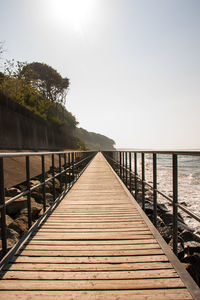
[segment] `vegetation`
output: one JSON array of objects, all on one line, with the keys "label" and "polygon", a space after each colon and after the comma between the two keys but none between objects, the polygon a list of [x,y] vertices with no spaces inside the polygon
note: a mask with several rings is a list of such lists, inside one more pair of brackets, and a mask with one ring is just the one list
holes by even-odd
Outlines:
[{"label": "vegetation", "polygon": [[[69,140],[73,148],[78,148],[81,150],[93,149],[100,150],[100,149],[113,150],[114,141],[102,135],[87,131],[81,128],[77,128],[78,123],[74,116],[65,108],[66,98],[70,82],[68,78],[64,78],[53,68],[43,63],[35,62],[29,64],[22,62],[16,62],[13,60],[9,61],[6,61],[4,68],[4,73],[0,72],[0,93],[16,101],[55,126],[56,126],[58,130],[62,132],[64,137]],[[0,57],[3,52],[3,45],[0,43]]]},{"label": "vegetation", "polygon": [[76,135],[79,139],[84,141],[86,146],[88,149],[101,150],[115,150],[114,146],[115,144],[114,140],[111,139],[103,135],[92,132],[88,132],[88,131],[82,128],[76,128],[75,133]]}]

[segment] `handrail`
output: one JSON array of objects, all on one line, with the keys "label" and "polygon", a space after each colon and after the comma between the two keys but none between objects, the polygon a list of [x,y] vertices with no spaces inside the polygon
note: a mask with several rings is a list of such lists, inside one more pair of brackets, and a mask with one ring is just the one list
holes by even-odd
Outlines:
[{"label": "handrail", "polygon": [[[109,151],[103,152],[104,155],[113,168],[116,169],[116,164],[120,176],[123,181],[129,188],[132,193],[131,181],[133,177],[135,181],[135,191],[134,195],[137,202],[138,192],[138,182],[140,182],[142,186],[142,209],[145,210],[145,184],[152,189],[153,193],[153,222],[155,227],[157,227],[157,194],[159,194],[172,204],[173,208],[173,251],[177,256],[178,232],[178,209],[180,209],[197,221],[200,222],[200,216],[190,211],[182,205],[178,203],[178,156],[181,155],[200,156],[200,151],[160,151],[138,150],[134,151]],[[172,170],[173,184],[172,182],[173,190],[173,197],[168,196],[157,188],[157,154],[172,154]],[[153,186],[145,180],[145,154],[153,154]],[[142,158],[142,179],[137,173],[137,154],[141,154]],[[134,172],[132,169],[132,154],[134,154]],[[129,168],[128,165],[128,153],[129,155]],[[113,158],[117,155],[117,160]]]},{"label": "handrail", "polygon": [[[15,201],[23,196],[27,196],[28,225],[29,229],[32,225],[31,208],[31,193],[38,188],[42,186],[42,193],[43,211],[45,214],[46,208],[46,198],[45,187],[47,182],[52,181],[53,189],[53,204],[56,200],[55,187],[55,178],[59,177],[64,174],[64,179],[65,189],[68,191],[77,179],[85,167],[94,156],[96,153],[96,151],[58,151],[56,152],[36,152],[32,153],[28,152],[18,153],[0,153],[0,201],[1,223],[2,254],[4,256],[7,252],[7,240],[6,217],[6,207],[11,204]],[[26,163],[26,190],[6,201],[5,200],[4,172],[4,159],[8,158],[11,157],[25,157]],[[41,157],[41,178],[42,178],[40,183],[30,187],[30,156],[37,156]],[[45,177],[47,170],[45,171],[45,155],[51,155],[51,170],[52,176],[46,179]],[[55,156],[58,155],[59,167],[55,167]],[[62,184],[60,180],[60,187],[62,187]],[[55,174],[55,169],[58,170]],[[67,172],[68,174],[68,181],[67,178]],[[64,159],[62,164],[62,158]]]}]

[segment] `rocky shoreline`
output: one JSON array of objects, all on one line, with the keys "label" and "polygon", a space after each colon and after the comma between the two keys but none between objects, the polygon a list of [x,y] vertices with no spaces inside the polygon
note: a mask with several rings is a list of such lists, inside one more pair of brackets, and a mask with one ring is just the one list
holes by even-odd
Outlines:
[{"label": "rocky shoreline", "polygon": [[[183,263],[186,269],[190,274],[198,285],[200,287],[200,236],[194,233],[194,230],[189,227],[184,221],[182,215],[178,212],[178,256],[179,260]],[[173,246],[173,237],[172,239],[173,231],[173,214],[169,210],[165,204],[157,203],[157,228],[161,235],[170,247],[172,250]],[[146,186],[145,189],[145,213],[153,223],[153,193],[152,189]],[[137,200],[138,204],[142,207],[142,185],[139,181],[137,184]],[[135,193],[135,185],[133,181],[131,186],[133,197]]]},{"label": "rocky shoreline", "polygon": [[[6,214],[7,236],[7,247],[9,251],[20,239],[28,230],[28,221],[27,200],[27,196],[23,196],[16,200],[12,203],[6,207]],[[43,187],[41,186],[31,192],[31,212],[32,224],[44,213],[43,208]],[[5,189],[5,201],[7,201],[19,194],[27,190],[26,181],[13,187]],[[45,189],[46,209],[53,204],[53,183],[50,179],[45,185]],[[57,198],[65,189],[65,175],[55,178],[55,197]],[[41,176],[38,176],[31,180],[30,181],[30,186],[31,188],[37,185],[42,182]],[[68,184],[73,180],[72,174],[67,174],[66,177]],[[51,169],[46,175],[46,179],[52,177]],[[55,169],[55,173],[56,172],[60,171]]]}]

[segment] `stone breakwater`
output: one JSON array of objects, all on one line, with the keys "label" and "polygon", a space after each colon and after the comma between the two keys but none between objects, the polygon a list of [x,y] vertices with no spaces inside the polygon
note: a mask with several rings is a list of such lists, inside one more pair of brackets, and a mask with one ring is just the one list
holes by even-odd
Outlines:
[{"label": "stone breakwater", "polygon": [[[183,263],[187,270],[200,287],[200,236],[194,233],[194,230],[189,227],[185,222],[184,219],[180,213],[178,213],[178,256],[179,260]],[[173,215],[165,204],[157,203],[157,228],[160,233],[172,250],[173,246],[173,240],[172,236],[173,232]],[[146,186],[145,191],[145,213],[153,223],[153,190]],[[142,207],[142,186],[139,181],[137,184],[137,200],[138,204]],[[135,188],[134,182],[133,181],[131,187],[133,196],[134,196]]]},{"label": "stone breakwater", "polygon": [[[7,236],[7,244],[8,250],[12,248],[28,230],[28,220],[27,201],[27,197],[21,197],[6,207],[6,214]],[[43,198],[42,185],[31,192],[31,210],[32,224],[41,216],[43,215]],[[26,190],[26,181],[13,187],[5,189],[5,201],[6,201]],[[53,203],[53,184],[52,179],[45,184],[45,188],[46,208],[50,207]],[[57,198],[65,189],[65,175],[55,178],[55,197]],[[41,176],[38,176],[30,181],[30,187],[33,187],[40,183],[41,183]],[[72,173],[69,177],[68,173],[66,177],[68,183],[73,180]],[[52,174],[50,170],[46,175],[46,179],[51,177]],[[56,173],[60,170],[55,170]]]}]

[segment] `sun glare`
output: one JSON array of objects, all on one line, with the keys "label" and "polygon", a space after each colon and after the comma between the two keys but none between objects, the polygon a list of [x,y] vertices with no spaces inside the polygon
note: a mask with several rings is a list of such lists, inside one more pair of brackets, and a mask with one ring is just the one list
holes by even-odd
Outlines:
[{"label": "sun glare", "polygon": [[86,26],[91,20],[93,15],[94,9],[94,7],[96,0],[50,0],[49,3],[48,7],[49,7],[51,11],[51,15],[53,16],[54,22],[58,23],[63,26],[70,25],[74,30],[79,31],[84,26]]}]

